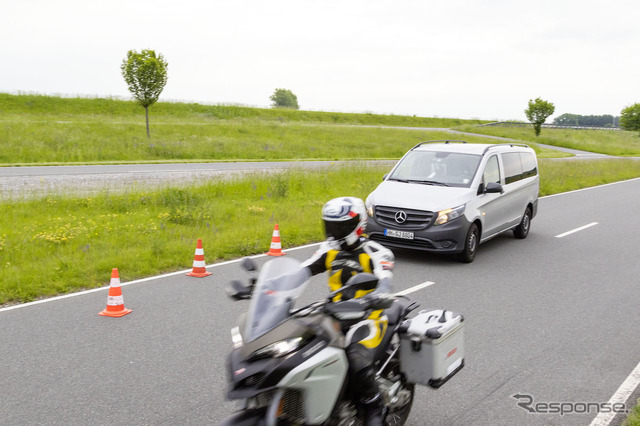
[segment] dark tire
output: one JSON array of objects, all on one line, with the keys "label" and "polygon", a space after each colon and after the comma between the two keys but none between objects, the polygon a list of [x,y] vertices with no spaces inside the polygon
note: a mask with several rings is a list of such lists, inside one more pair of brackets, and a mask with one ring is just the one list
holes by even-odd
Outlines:
[{"label": "dark tire", "polygon": [[408,399],[402,406],[394,407],[388,411],[385,417],[385,426],[400,426],[404,425],[408,418],[411,410],[414,397],[414,385],[409,383],[403,382],[403,388],[399,391],[401,392],[405,391],[409,393]]},{"label": "dark tire", "polygon": [[467,235],[465,239],[464,250],[458,254],[458,260],[464,263],[469,263],[473,262],[479,243],[480,235],[479,230],[476,224],[472,223],[468,231]]},{"label": "dark tire", "polygon": [[532,214],[531,209],[527,207],[523,216],[520,223],[513,231],[515,238],[519,239],[523,239],[527,237],[530,229],[531,223]]}]

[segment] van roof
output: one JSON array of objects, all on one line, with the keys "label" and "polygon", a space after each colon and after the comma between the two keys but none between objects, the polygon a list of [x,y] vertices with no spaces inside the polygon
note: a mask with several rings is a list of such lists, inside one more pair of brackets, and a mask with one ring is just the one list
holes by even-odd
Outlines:
[{"label": "van roof", "polygon": [[463,153],[479,155],[485,155],[483,154],[490,150],[501,151],[506,151],[514,149],[519,149],[532,150],[527,144],[517,143],[485,144],[467,143],[464,141],[456,141],[450,140],[448,141],[426,141],[418,144],[411,150],[448,152]]}]

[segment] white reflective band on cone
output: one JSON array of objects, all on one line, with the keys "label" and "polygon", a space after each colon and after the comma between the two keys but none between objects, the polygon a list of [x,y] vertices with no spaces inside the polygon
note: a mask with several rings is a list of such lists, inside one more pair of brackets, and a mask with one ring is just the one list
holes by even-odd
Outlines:
[{"label": "white reflective band on cone", "polygon": [[205,267],[206,265],[205,261],[198,261],[194,260],[193,265],[195,267]]},{"label": "white reflective band on cone", "polygon": [[204,255],[204,250],[200,248],[196,248],[195,253],[195,255]]},{"label": "white reflective band on cone", "polygon": [[123,296],[108,296],[107,301],[107,305],[114,306],[124,305],[123,298]]}]

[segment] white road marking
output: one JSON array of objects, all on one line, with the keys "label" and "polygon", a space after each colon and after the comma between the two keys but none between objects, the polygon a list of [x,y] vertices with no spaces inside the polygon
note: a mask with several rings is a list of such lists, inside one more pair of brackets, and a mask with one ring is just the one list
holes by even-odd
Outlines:
[{"label": "white road marking", "polygon": [[396,295],[394,296],[400,296],[409,294],[424,288],[432,285],[436,283],[428,281],[410,288],[394,294]]},{"label": "white road marking", "polygon": [[[608,402],[610,407],[614,404],[625,404],[640,382],[640,363],[639,363],[614,394]],[[592,426],[608,426],[615,417],[617,413],[613,412],[600,412],[589,425]],[[634,405],[635,401],[631,401],[631,406],[626,406],[630,410]]]},{"label": "white road marking", "polygon": [[[105,290],[109,289],[108,285],[103,287],[72,293],[26,303],[9,306],[4,308],[0,308],[0,312],[8,311],[21,308],[73,297]],[[125,286],[138,283],[147,282],[163,278],[184,274],[191,272],[192,268],[183,270],[146,278],[121,283],[121,286]],[[213,268],[240,262],[242,258],[232,260],[213,264],[206,266],[206,268]],[[306,245],[283,250],[283,252],[289,252],[319,245],[321,243],[314,243]],[[256,258],[265,257],[267,254],[262,254],[251,257]]]},{"label": "white road marking", "polygon": [[555,236],[557,238],[562,238],[566,236],[583,230],[594,226],[598,224],[598,222],[593,222],[591,223],[578,228],[572,230]]}]

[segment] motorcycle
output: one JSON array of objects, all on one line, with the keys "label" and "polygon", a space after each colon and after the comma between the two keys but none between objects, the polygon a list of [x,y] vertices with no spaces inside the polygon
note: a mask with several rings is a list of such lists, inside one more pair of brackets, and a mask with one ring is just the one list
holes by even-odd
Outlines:
[{"label": "motorcycle", "polygon": [[[438,387],[461,369],[464,364],[462,359],[447,365],[447,377],[433,382],[423,380],[424,368],[407,365],[404,371],[401,364],[401,351],[412,352],[423,341],[408,333],[412,322],[406,318],[419,305],[407,297],[383,295],[365,298],[354,298],[359,288],[371,288],[372,281],[377,279],[374,274],[360,273],[349,279],[345,286],[328,294],[327,298],[300,308],[294,308],[295,302],[304,291],[309,277],[302,283],[299,276],[300,263],[292,258],[277,258],[264,264],[257,279],[253,276],[247,286],[236,279],[227,287],[227,293],[234,300],[250,299],[248,311],[239,318],[238,325],[231,330],[233,347],[228,360],[229,389],[226,398],[240,401],[240,409],[225,420],[221,425],[318,425],[357,426],[362,424],[362,409],[352,398],[353,390],[357,383],[349,383],[348,362],[345,352],[344,327],[367,318],[375,310],[383,309],[388,319],[388,329],[375,355],[376,377],[385,407],[385,425],[404,425],[409,415],[414,397],[414,383]],[[424,316],[424,323],[440,320],[439,329],[452,322],[446,319],[448,311],[442,311],[440,315]],[[244,259],[242,265],[248,271],[255,274],[256,268],[251,259]],[[340,293],[342,301],[335,302],[334,297]],[[460,342],[460,351],[456,351],[461,358],[463,353]],[[403,334],[412,338],[402,339]]]}]

